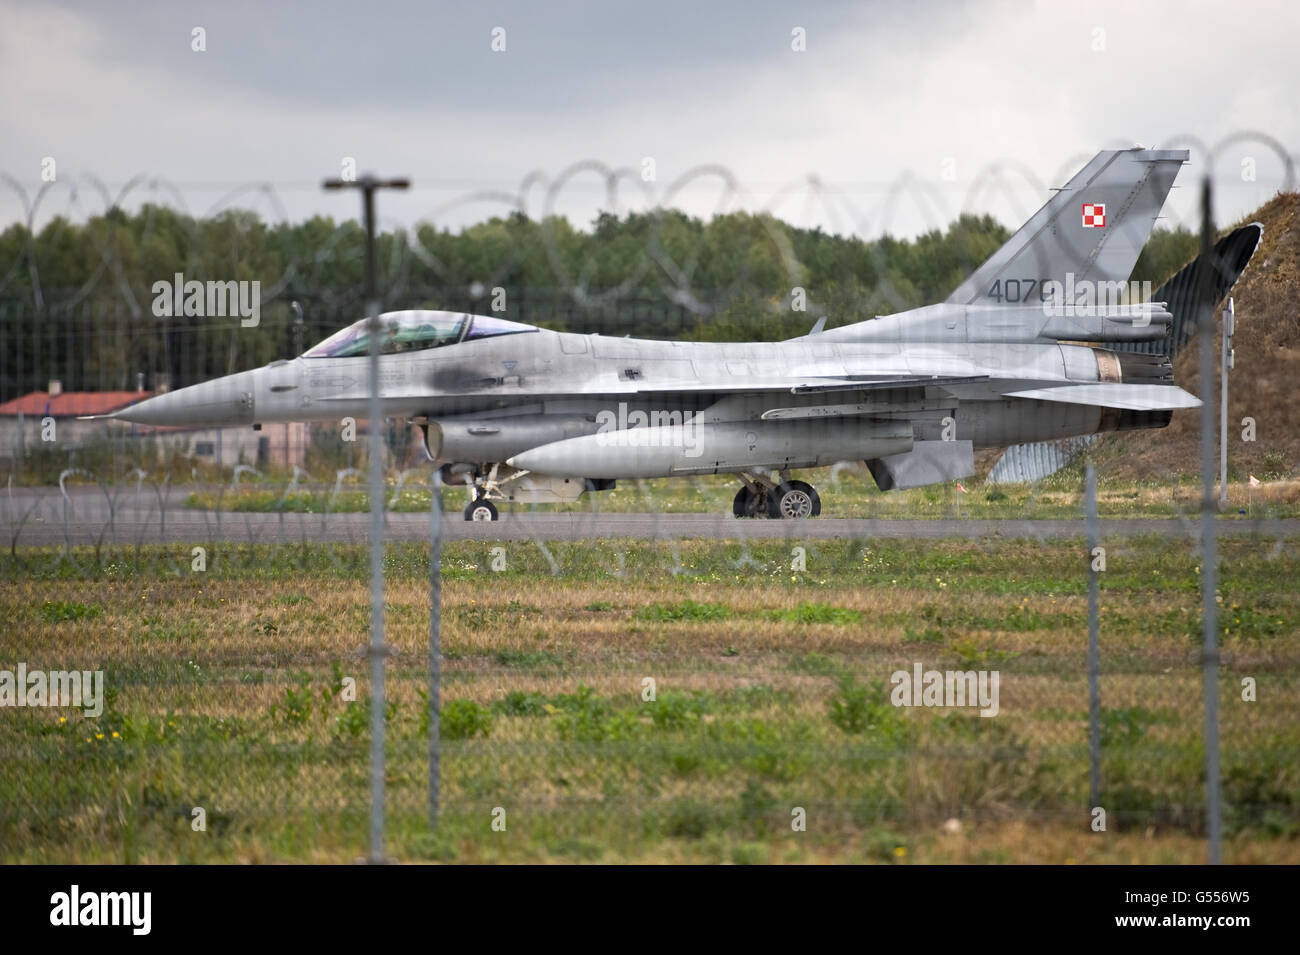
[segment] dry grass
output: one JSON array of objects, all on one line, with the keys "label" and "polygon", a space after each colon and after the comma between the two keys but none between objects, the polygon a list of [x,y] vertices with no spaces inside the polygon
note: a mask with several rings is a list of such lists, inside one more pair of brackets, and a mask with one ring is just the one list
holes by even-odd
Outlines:
[{"label": "dry grass", "polygon": [[[1135,538],[1111,549],[1102,602],[1106,834],[1087,828],[1086,618],[1079,559],[1067,545],[1026,542],[818,543],[805,574],[790,574],[781,546],[757,546],[740,566],[733,544],[682,544],[683,575],[659,544],[610,544],[611,552],[553,547],[564,574],[553,578],[529,545],[512,545],[508,573],[489,572],[481,544],[448,547],[443,588],[443,700],[475,701],[491,719],[489,736],[444,741],[444,827],[438,836],[422,828],[425,741],[419,728],[428,641],[428,594],[416,547],[397,555],[386,592],[390,666],[390,839],[400,858],[437,861],[1040,862],[1200,861],[1200,674],[1194,652],[1198,621],[1195,562],[1184,545]],[[98,726],[108,738],[86,742],[95,725],[53,710],[0,710],[7,767],[0,848],[10,861],[351,860],[363,851],[367,735],[329,688],[338,675],[354,677],[365,700],[368,596],[364,583],[344,573],[266,567],[179,577],[142,571],[12,578],[0,593],[7,654],[32,668],[101,667],[118,694]],[[1300,724],[1289,701],[1300,664],[1300,598],[1293,585],[1300,557],[1247,541],[1224,541],[1223,731],[1231,861],[1297,861]],[[927,668],[998,669],[1002,675],[999,717],[888,707],[888,675],[919,661]],[[854,674],[870,713],[861,732],[846,732],[828,716],[844,673]],[[187,811],[204,804],[218,821],[203,837],[189,832]],[[313,702],[302,721],[286,716],[287,701],[305,691]],[[510,813],[508,835],[488,829],[494,806]],[[1238,700],[1241,677],[1258,680],[1258,703]],[[808,810],[808,832],[790,832],[791,807]],[[657,703],[641,699],[645,678],[656,680]]]}]

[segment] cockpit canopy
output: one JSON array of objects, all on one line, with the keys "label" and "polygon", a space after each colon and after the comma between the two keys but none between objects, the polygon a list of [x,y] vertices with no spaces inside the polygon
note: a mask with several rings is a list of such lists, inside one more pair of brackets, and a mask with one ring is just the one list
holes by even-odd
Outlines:
[{"label": "cockpit canopy", "polygon": [[[384,355],[437,348],[462,342],[502,335],[539,331],[536,327],[499,318],[458,312],[422,310],[409,310],[385,313],[379,317],[384,332],[380,344],[380,353]],[[334,358],[363,356],[369,353],[369,318],[364,318],[339,331],[304,353],[303,358]]]}]

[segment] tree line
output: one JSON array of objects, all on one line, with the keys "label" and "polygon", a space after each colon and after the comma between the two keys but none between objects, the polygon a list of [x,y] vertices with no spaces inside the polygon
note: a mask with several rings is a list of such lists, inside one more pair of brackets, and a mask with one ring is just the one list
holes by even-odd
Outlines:
[{"label": "tree line", "polygon": [[[439,308],[485,312],[502,303],[504,317],[559,330],[697,340],[777,340],[803,334],[823,315],[831,327],[940,301],[1008,238],[1009,231],[990,216],[962,215],[945,228],[904,240],[887,235],[874,240],[794,226],[764,214],[736,212],[705,220],[671,209],[647,213],[601,214],[584,230],[560,216],[537,221],[518,213],[451,230],[425,226],[411,233],[389,231],[378,236],[378,259],[386,308]],[[20,223],[0,231],[0,401],[44,386],[59,377],[67,390],[132,390],[140,372],[151,389],[164,380],[173,388],[294,354],[362,315],[364,233],[357,222],[316,216],[301,222],[268,224],[254,212],[232,209],[206,219],[186,216],[169,207],[149,204],[132,213],[118,207],[79,223],[57,217],[33,235]],[[256,328],[243,327],[237,318],[158,316],[154,287],[179,273],[188,281],[260,281],[263,308]],[[1154,232],[1132,277],[1158,284],[1196,254],[1196,238],[1182,228]]]}]

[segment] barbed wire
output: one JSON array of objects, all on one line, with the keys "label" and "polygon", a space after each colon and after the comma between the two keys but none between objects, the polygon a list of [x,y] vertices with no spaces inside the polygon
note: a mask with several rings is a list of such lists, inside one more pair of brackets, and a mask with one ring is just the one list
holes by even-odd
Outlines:
[{"label": "barbed wire", "polygon": [[[989,198],[1002,201],[1010,224],[1017,227],[1048,195],[1047,183],[1063,183],[1091,157],[1083,154],[1069,158],[1045,180],[1019,160],[1008,158],[985,163],[964,183],[956,179],[955,166],[932,178],[905,171],[890,181],[833,183],[813,174],[776,184],[765,201],[758,191],[765,184],[744,181],[723,165],[712,163],[692,167],[662,186],[632,167],[615,167],[594,159],[574,162],[552,176],[538,170],[525,176],[515,190],[466,186],[466,191],[437,204],[408,225],[391,228],[395,242],[386,270],[391,296],[400,296],[416,264],[447,278],[449,271],[421,241],[421,232],[483,221],[456,216],[457,211],[478,208],[500,217],[528,215],[540,224],[553,286],[566,291],[577,305],[591,309],[612,305],[632,295],[653,268],[667,298],[704,317],[728,298],[724,290],[694,288],[693,276],[701,249],[698,239],[683,262],[675,262],[662,246],[662,213],[678,207],[685,195],[706,194],[716,197],[705,218],[747,209],[759,216],[790,286],[797,285],[801,266],[779,222],[805,228],[825,220],[836,234],[860,238],[941,230],[962,214],[987,212]],[[188,267],[198,265],[201,223],[227,210],[265,210],[267,227],[291,224],[282,192],[315,187],[307,183],[206,183],[223,194],[203,211],[195,213],[185,195],[199,184],[140,174],[119,184],[87,173],[35,185],[0,171],[0,178],[19,206],[26,238],[18,256],[0,264],[0,296],[25,276],[36,306],[72,305],[108,284],[135,317],[146,313],[142,292],[132,288],[113,244],[98,244],[99,261],[88,280],[64,301],[45,301],[35,240],[43,215],[60,215],[74,222],[133,205],[167,207],[190,219]],[[621,279],[605,289],[592,289],[585,274],[570,274],[554,233],[554,219],[567,196],[586,190],[604,195],[600,211],[617,216],[636,208],[624,198],[629,192],[640,197],[651,225],[633,263]],[[1285,191],[1295,189],[1297,156],[1266,132],[1239,130],[1209,145],[1190,135],[1170,137],[1162,147],[1191,149],[1193,170],[1213,177],[1220,191],[1232,186]],[[278,275],[264,277],[263,301],[272,302],[310,281],[346,238],[356,239],[355,224],[345,219],[318,251],[292,250]],[[890,286],[879,248],[871,247],[881,286],[862,308],[902,308],[911,305]],[[516,264],[519,249],[512,244],[489,274],[466,277],[489,289]],[[1195,226],[1194,209],[1171,201],[1166,210],[1166,225]],[[1214,165],[1228,155],[1251,165],[1234,177],[1217,172]],[[462,185],[421,188],[416,176],[416,195]],[[803,210],[792,216],[791,199],[804,197]],[[878,199],[870,208],[856,197],[872,194]],[[1128,149],[1130,141],[1114,140],[1107,147]],[[62,191],[63,207],[50,209]],[[1277,168],[1268,180],[1269,160]]]}]

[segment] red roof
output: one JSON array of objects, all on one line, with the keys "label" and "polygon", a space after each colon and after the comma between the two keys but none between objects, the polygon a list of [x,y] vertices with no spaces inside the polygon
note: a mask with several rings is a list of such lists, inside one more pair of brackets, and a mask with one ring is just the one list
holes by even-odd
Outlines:
[{"label": "red roof", "polygon": [[149,397],[152,393],[135,391],[93,392],[65,392],[52,398],[46,391],[32,393],[10,401],[0,404],[0,416],[16,416],[21,413],[30,416],[74,417],[78,416],[107,414]]}]

